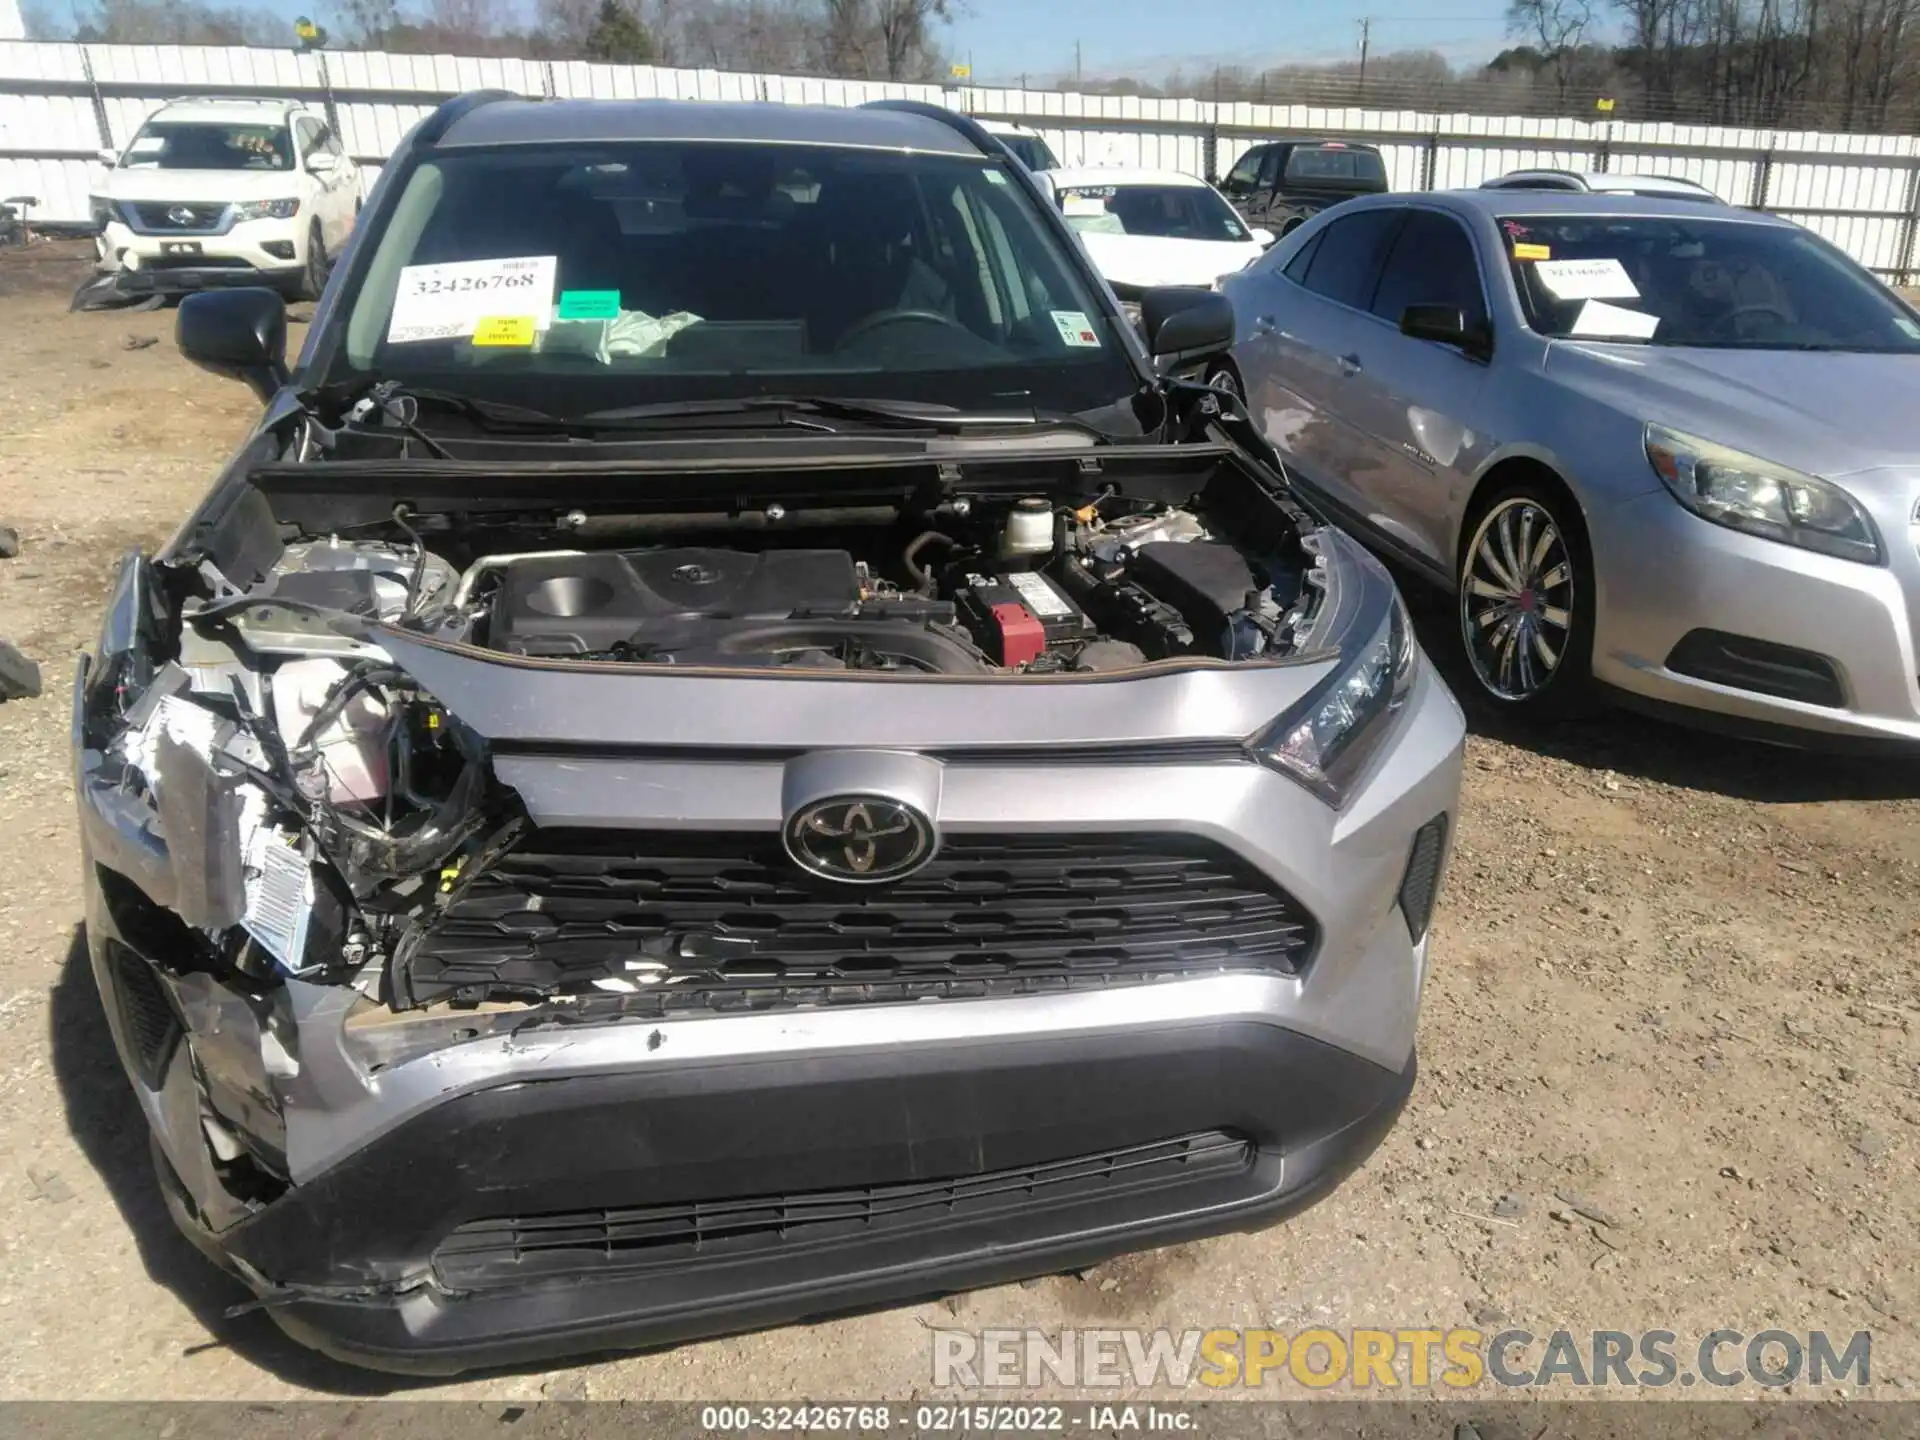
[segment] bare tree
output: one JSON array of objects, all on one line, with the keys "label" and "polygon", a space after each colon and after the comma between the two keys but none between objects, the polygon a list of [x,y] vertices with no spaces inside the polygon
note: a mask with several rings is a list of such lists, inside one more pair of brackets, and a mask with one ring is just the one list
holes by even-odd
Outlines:
[{"label": "bare tree", "polygon": [[1507,15],[1508,32],[1538,41],[1538,49],[1553,73],[1559,99],[1565,102],[1575,58],[1594,19],[1592,0],[1512,0]]},{"label": "bare tree", "polygon": [[931,36],[934,25],[950,19],[950,0],[876,0],[875,25],[879,33],[885,64],[885,79],[894,80],[923,78],[938,62]]}]

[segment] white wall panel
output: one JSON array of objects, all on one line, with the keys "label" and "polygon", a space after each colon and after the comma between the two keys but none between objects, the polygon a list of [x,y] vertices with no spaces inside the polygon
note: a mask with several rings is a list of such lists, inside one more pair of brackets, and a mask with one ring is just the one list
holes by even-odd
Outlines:
[{"label": "white wall panel", "polygon": [[659,67],[340,51],[307,56],[283,49],[56,44],[0,40],[0,192],[41,196],[37,216],[54,221],[84,221],[104,115],[107,144],[122,146],[151,110],[172,94],[279,94],[334,107],[347,149],[369,162],[385,156],[439,100],[474,87],[498,88],[530,96],[731,100],[855,106],[879,98],[911,98],[1018,121],[1040,132],[1065,164],[1146,166],[1204,173],[1209,130],[1216,130],[1215,169],[1222,174],[1258,138],[1345,136],[1379,144],[1395,188],[1418,188],[1433,150],[1432,185],[1469,186],[1514,169],[1545,166],[1586,170],[1604,145],[1611,171],[1667,174],[1695,180],[1736,204],[1748,203],[1769,156],[1768,207],[1800,219],[1870,266],[1890,271],[1911,266],[1909,205],[1920,140],[1910,136],[1839,135],[1708,126],[1357,109],[1285,103],[1256,104],[977,87],[953,88]]}]

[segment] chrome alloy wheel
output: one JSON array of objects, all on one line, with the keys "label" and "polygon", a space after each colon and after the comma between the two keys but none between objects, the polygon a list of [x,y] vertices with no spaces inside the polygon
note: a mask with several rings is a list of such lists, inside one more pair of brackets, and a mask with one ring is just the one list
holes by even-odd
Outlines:
[{"label": "chrome alloy wheel", "polygon": [[1510,701],[1526,701],[1541,693],[1553,678],[1571,642],[1575,603],[1575,566],[1564,536],[1550,513],[1530,497],[1516,496],[1497,503],[1484,517],[1470,541],[1460,593],[1460,614],[1466,651],[1479,681],[1495,697]]}]

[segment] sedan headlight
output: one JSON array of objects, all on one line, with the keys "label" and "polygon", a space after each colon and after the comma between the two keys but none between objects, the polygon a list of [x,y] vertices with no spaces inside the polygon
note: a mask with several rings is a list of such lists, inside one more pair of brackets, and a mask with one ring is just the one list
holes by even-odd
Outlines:
[{"label": "sedan headlight", "polygon": [[1703,518],[1739,531],[1841,558],[1873,564],[1884,561],[1876,530],[1867,513],[1845,490],[1829,482],[1747,454],[1664,427],[1648,425],[1644,445],[1652,467],[1680,503]]},{"label": "sedan headlight", "polygon": [[1385,620],[1356,654],[1344,656],[1340,669],[1252,744],[1259,759],[1291,774],[1336,807],[1344,803],[1349,786],[1390,729],[1390,717],[1402,707],[1411,688],[1416,654],[1411,623],[1397,591]]},{"label": "sedan headlight", "polygon": [[298,211],[299,199],[290,198],[241,202],[234,204],[233,215],[236,222],[265,219],[291,219]]}]

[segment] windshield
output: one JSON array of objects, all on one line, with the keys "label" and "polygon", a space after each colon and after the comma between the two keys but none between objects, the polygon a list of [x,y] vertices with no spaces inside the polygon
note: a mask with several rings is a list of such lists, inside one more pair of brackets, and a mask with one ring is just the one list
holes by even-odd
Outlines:
[{"label": "windshield", "polygon": [[1044,139],[1038,136],[1014,135],[1003,135],[997,138],[1029,169],[1036,172],[1056,168],[1058,161]]},{"label": "windshield", "polygon": [[378,233],[360,284],[346,296],[345,343],[326,380],[385,377],[574,416],[617,406],[777,394],[914,400],[974,411],[1086,411],[1131,396],[1140,381],[1064,245],[999,161],[797,145],[655,142],[444,153],[418,163]]},{"label": "windshield", "polygon": [[1070,186],[1058,191],[1058,202],[1069,224],[1083,233],[1131,235],[1231,243],[1248,241],[1250,233],[1229,204],[1209,187],[1198,185],[1119,184]]},{"label": "windshield", "polygon": [[1285,182],[1312,184],[1331,184],[1346,188],[1386,190],[1387,179],[1382,159],[1376,151],[1344,146],[1295,146],[1290,153],[1283,178]]},{"label": "windshield", "polygon": [[1856,264],[1808,231],[1732,220],[1594,216],[1550,217],[1529,216],[1499,221],[1511,249],[1513,273],[1531,329],[1548,336],[1636,340],[1659,345],[1755,349],[1920,352],[1920,319]]},{"label": "windshield", "polygon": [[120,162],[123,168],[152,168],[176,170],[246,170],[285,171],[293,169],[293,151],[286,126],[154,121],[143,126],[130,143]]}]

